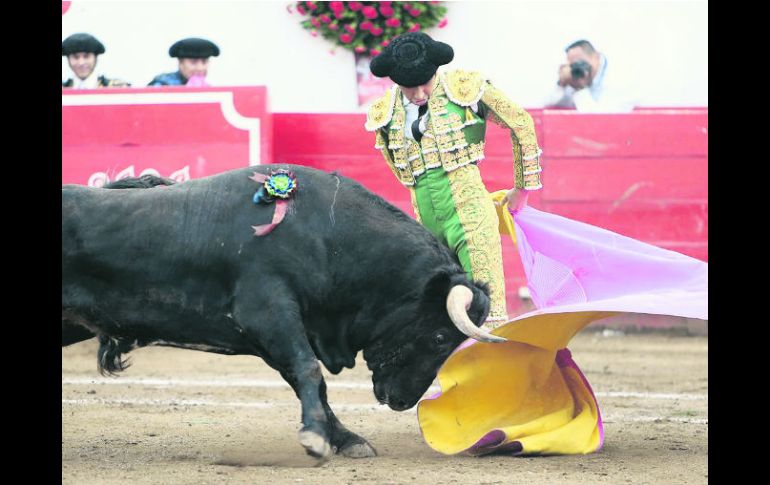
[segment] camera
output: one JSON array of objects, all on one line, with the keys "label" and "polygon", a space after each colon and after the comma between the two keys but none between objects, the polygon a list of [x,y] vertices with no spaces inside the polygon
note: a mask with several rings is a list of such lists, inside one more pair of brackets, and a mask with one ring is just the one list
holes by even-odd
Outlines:
[{"label": "camera", "polygon": [[573,80],[581,79],[589,76],[591,72],[591,67],[589,63],[583,60],[579,60],[570,64],[571,75]]}]

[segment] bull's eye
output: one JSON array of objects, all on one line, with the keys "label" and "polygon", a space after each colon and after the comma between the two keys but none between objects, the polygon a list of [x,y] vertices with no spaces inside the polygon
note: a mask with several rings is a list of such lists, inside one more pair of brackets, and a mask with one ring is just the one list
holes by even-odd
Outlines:
[{"label": "bull's eye", "polygon": [[441,333],[437,333],[434,337],[434,343],[438,345],[439,345],[443,344],[446,340],[446,337]]}]

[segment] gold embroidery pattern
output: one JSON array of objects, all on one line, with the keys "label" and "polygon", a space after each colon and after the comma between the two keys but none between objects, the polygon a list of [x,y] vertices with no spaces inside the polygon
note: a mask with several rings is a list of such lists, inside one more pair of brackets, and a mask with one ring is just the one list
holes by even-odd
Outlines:
[{"label": "gold embroidery pattern", "polygon": [[499,221],[492,201],[483,183],[477,166],[470,164],[448,173],[451,190],[457,213],[464,231],[474,279],[489,283],[491,306],[488,320],[507,320],[507,314],[501,242],[499,232]]},{"label": "gold embroidery pattern", "polygon": [[448,173],[470,163],[477,162],[484,158],[484,142],[480,142],[478,143],[469,145],[467,148],[462,148],[456,151],[443,154],[443,167]]},{"label": "gold embroidery pattern", "polygon": [[454,132],[458,132],[463,129],[464,125],[459,115],[455,113],[451,113],[445,116],[431,117],[432,123],[431,128],[436,135],[444,134]]},{"label": "gold embroidery pattern", "polygon": [[437,135],[435,139],[438,146],[439,151],[443,153],[451,151],[454,149],[452,136],[448,134],[441,134]]},{"label": "gold embroidery pattern", "polygon": [[449,100],[444,95],[444,91],[438,79],[434,85],[434,89],[429,99],[428,104],[429,111],[431,115],[431,118],[435,118],[447,113],[446,106]]},{"label": "gold embroidery pattern", "polygon": [[427,168],[437,168],[442,166],[438,151],[435,151],[424,155],[425,162]]},{"label": "gold embroidery pattern", "polygon": [[426,155],[433,152],[438,152],[438,147],[435,138],[431,137],[423,136],[422,141],[421,139],[422,153]]},{"label": "gold embroidery pattern", "polygon": [[415,178],[425,172],[426,168],[424,164],[423,159],[420,155],[420,148],[416,141],[411,139],[407,139],[407,152],[409,155],[408,162],[409,160],[411,172]]},{"label": "gold embroidery pattern", "polygon": [[[524,188],[530,190],[538,189],[542,187],[539,176],[541,169],[539,162],[539,156],[540,150],[538,146],[532,117],[527,112],[511,101],[498,89],[488,82],[484,86],[482,100],[492,111],[489,118],[492,122],[510,130],[514,157],[514,179],[516,188]],[[525,170],[525,159],[527,159]]]},{"label": "gold embroidery pattern", "polygon": [[464,133],[461,131],[456,131],[452,133],[452,137],[454,144],[454,149],[458,149],[467,147],[468,145],[465,139]]},{"label": "gold embroidery pattern", "polygon": [[468,150],[470,161],[474,162],[475,161],[481,161],[484,157],[484,151],[485,141],[479,141],[481,142],[469,145]]},{"label": "gold embroidery pattern", "polygon": [[394,89],[390,89],[381,97],[374,102],[370,107],[367,113],[367,119],[365,125],[365,129],[368,131],[373,131],[386,125],[390,122],[393,112],[395,96]]},{"label": "gold embroidery pattern", "polygon": [[401,109],[395,108],[393,113],[392,120],[390,124],[390,130],[395,131],[401,130],[403,128],[405,120],[405,115],[406,115],[405,111],[402,106]]},{"label": "gold embroidery pattern", "polygon": [[[403,184],[407,186],[411,186],[415,183],[413,175],[404,162],[399,167],[391,156],[391,152],[386,147],[382,146],[381,152],[388,166],[391,170],[396,178]],[[377,136],[378,144],[381,140],[384,146],[385,141],[380,131],[378,129]]]},{"label": "gold embroidery pattern", "polygon": [[386,147],[386,144],[384,138],[380,132],[380,130],[377,130],[375,136],[376,140],[374,148],[379,150]]},{"label": "gold embroidery pattern", "polygon": [[392,120],[389,127],[389,135],[390,141],[388,145],[388,149],[395,150],[404,148],[405,137],[403,132],[403,128],[405,119],[405,109],[400,104],[393,109]]},{"label": "gold embroidery pattern", "polygon": [[463,106],[469,106],[479,101],[483,96],[485,79],[479,72],[460,70],[455,70],[444,73],[440,78],[446,95],[453,103]]},{"label": "gold embroidery pattern", "polygon": [[418,206],[415,192],[414,188],[410,187],[408,187],[410,194],[412,205],[414,212],[416,221],[422,224],[422,220],[420,214]]},{"label": "gold embroidery pattern", "polygon": [[418,144],[412,139],[408,139],[407,144],[407,161],[411,162],[416,159],[420,158],[420,148]]}]

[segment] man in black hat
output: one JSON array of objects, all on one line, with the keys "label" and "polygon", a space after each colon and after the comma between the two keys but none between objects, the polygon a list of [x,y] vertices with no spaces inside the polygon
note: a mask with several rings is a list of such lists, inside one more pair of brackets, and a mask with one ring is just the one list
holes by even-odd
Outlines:
[{"label": "man in black hat", "polygon": [[[377,77],[389,77],[396,85],[369,108],[365,128],[376,135],[375,148],[380,149],[386,162],[396,177],[410,192],[417,219],[441,241],[453,250],[470,277],[489,284],[491,307],[485,327],[494,328],[508,320],[497,207],[508,205],[516,211],[524,206],[529,191],[541,188],[539,156],[542,152],[538,147],[533,120],[529,114],[509,99],[478,72],[458,70],[438,71],[438,67],[450,63],[455,52],[448,44],[436,41],[422,32],[402,34],[391,41],[381,54],[371,59],[370,70]],[[495,203],[486,189],[476,164],[484,158],[485,123],[489,120],[510,131],[513,153],[514,187]]]},{"label": "man in black hat", "polygon": [[62,88],[90,89],[108,87],[127,87],[131,85],[119,79],[109,79],[102,75],[98,76],[94,73],[97,61],[97,56],[105,52],[105,47],[101,42],[91,35],[86,33],[76,33],[66,38],[62,43],[62,56],[66,56],[70,67],[76,77],[68,79],[62,83]]},{"label": "man in black hat", "polygon": [[178,71],[157,75],[147,86],[177,86],[181,85],[200,86],[208,85],[205,80],[208,71],[209,57],[219,55],[220,51],[217,45],[205,39],[197,38],[187,38],[176,42],[169,48],[169,55],[178,59]]}]

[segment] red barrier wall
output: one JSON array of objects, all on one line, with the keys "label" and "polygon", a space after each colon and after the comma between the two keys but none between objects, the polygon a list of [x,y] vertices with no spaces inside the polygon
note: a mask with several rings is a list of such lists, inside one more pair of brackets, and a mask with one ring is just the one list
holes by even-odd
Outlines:
[{"label": "red barrier wall", "polygon": [[266,87],[254,87],[202,88],[172,87],[90,90],[64,90],[62,94],[62,182],[99,186],[109,181],[145,173],[153,173],[180,181],[201,177],[244,166],[272,162],[272,118],[268,112]]}]

